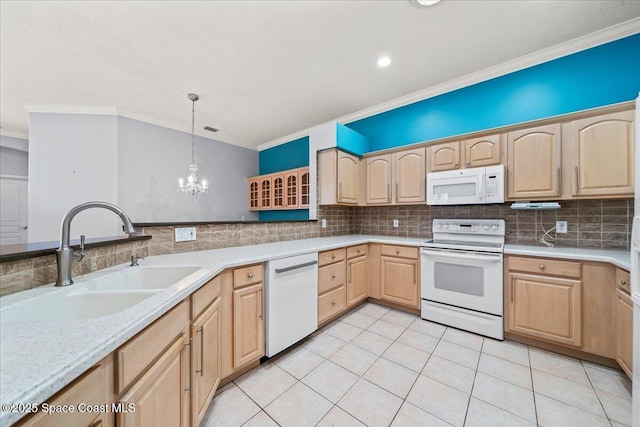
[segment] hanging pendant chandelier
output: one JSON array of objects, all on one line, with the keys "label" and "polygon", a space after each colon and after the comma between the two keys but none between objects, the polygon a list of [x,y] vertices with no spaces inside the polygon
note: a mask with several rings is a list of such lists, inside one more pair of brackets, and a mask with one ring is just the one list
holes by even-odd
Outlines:
[{"label": "hanging pendant chandelier", "polygon": [[189,92],[188,97],[192,102],[192,150],[191,152],[192,156],[191,163],[189,166],[189,174],[186,181],[181,177],[178,181],[178,191],[183,192],[185,196],[191,196],[193,201],[198,198],[203,194],[208,192],[208,182],[203,178],[199,183],[197,176],[198,167],[195,163],[195,135],[194,131],[195,119],[195,103],[199,98],[198,94],[190,93]]}]

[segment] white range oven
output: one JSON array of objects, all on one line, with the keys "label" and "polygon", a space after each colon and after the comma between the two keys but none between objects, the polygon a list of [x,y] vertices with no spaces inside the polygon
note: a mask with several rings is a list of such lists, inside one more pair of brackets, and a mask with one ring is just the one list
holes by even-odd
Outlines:
[{"label": "white range oven", "polygon": [[505,229],[505,220],[456,220],[434,219],[433,224],[433,239],[423,243],[421,249],[421,318],[433,321],[501,340],[504,339],[503,316],[503,256]]}]

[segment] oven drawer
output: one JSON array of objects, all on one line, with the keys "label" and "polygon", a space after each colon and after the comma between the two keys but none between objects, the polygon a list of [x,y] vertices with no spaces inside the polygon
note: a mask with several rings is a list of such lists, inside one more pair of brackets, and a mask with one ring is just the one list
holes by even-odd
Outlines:
[{"label": "oven drawer", "polygon": [[400,246],[385,245],[381,245],[381,255],[386,256],[398,257],[414,259],[418,259],[418,248],[414,247]]},{"label": "oven drawer", "polygon": [[519,271],[538,274],[550,275],[566,277],[577,278],[581,278],[581,263],[579,262],[554,260],[543,258],[529,258],[509,256],[507,263],[509,271]]}]

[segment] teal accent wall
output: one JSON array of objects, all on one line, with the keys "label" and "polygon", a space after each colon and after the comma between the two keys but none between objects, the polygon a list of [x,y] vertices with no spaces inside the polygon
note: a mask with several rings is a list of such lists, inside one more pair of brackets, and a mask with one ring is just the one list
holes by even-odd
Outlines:
[{"label": "teal accent wall", "polygon": [[[309,166],[309,137],[304,137],[299,139],[264,150],[259,152],[259,174],[263,175],[296,168]],[[287,210],[259,211],[259,220],[266,221],[309,220],[308,208],[304,210]]]},{"label": "teal accent wall", "polygon": [[309,213],[308,209],[299,209],[297,210],[285,210],[263,211],[259,211],[259,221],[290,221],[305,220],[309,220]]},{"label": "teal accent wall", "polygon": [[357,155],[361,155],[364,153],[371,151],[371,145],[368,139],[364,136],[348,127],[338,123],[337,126],[336,135],[337,147],[344,151]]},{"label": "teal accent wall", "polygon": [[309,164],[309,137],[305,137],[264,150],[259,152],[259,175],[274,173],[285,170],[308,166]]},{"label": "teal accent wall", "polygon": [[504,126],[632,100],[636,98],[640,89],[640,33],[628,37],[515,72],[373,116],[349,123],[348,127],[365,136],[370,142],[370,152],[385,149]]}]

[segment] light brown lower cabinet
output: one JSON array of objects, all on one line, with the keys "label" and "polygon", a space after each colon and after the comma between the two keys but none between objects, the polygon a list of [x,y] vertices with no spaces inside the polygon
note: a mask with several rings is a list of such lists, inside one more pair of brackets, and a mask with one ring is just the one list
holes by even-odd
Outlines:
[{"label": "light brown lower cabinet", "polygon": [[509,290],[508,301],[509,307],[507,319],[508,330],[547,340],[577,347],[581,346],[582,336],[582,319],[581,280],[509,272],[508,278]]},{"label": "light brown lower cabinet", "polygon": [[[366,251],[367,245],[360,245],[360,246],[346,249],[348,258],[346,265],[347,275],[346,287],[347,293],[347,307],[353,306],[363,301],[367,298],[367,258]],[[361,253],[364,255],[355,256]]]},{"label": "light brown lower cabinet", "polygon": [[263,284],[260,283],[233,290],[233,365],[236,370],[261,357],[264,355],[264,332],[263,309]]},{"label": "light brown lower cabinet", "polygon": [[191,377],[193,381],[192,390],[192,418],[194,427],[199,425],[202,420],[220,382],[222,373],[221,359],[222,341],[221,299],[219,295],[208,308],[194,320],[191,326],[191,333],[193,350],[192,357]]},{"label": "light brown lower cabinet", "polygon": [[616,327],[616,360],[628,376],[632,377],[633,355],[633,304],[630,296],[618,288],[616,295]]},{"label": "light brown lower cabinet", "polygon": [[380,270],[381,299],[391,302],[415,308],[419,308],[419,279],[418,260],[416,259],[393,257],[381,255]]},{"label": "light brown lower cabinet", "polygon": [[[48,405],[72,405],[75,409],[81,403],[91,406],[104,405],[108,400],[105,395],[104,376],[104,370],[101,363],[91,368],[63,390],[47,401]],[[35,413],[19,421],[15,426],[26,427],[64,427],[73,426],[96,427],[106,423],[106,412],[81,412],[76,410],[72,413],[66,413],[60,412],[49,414],[42,412]]]},{"label": "light brown lower cabinet", "polygon": [[190,400],[190,391],[189,376],[190,362],[189,337],[187,333],[183,333],[161,354],[159,358],[145,373],[139,380],[135,381],[129,390],[118,401],[121,407],[128,410],[117,414],[117,425],[120,427],[169,425],[178,427],[179,426],[190,426],[189,408]]}]

